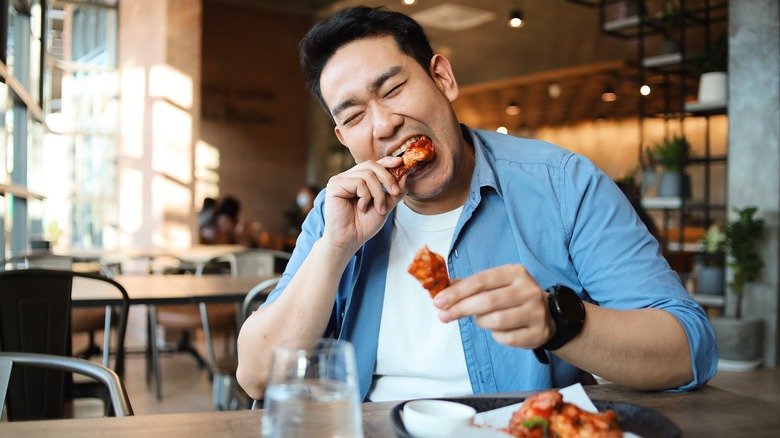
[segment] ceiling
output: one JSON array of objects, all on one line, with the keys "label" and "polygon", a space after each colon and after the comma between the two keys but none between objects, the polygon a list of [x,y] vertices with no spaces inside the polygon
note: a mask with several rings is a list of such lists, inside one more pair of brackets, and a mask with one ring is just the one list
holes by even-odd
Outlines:
[{"label": "ceiling", "polygon": [[[324,16],[344,7],[359,5],[382,6],[409,14],[421,21],[435,51],[448,57],[452,63],[462,92],[455,106],[461,120],[474,127],[489,129],[505,126],[511,131],[573,124],[605,118],[637,117],[639,106],[639,71],[637,67],[638,48],[636,39],[622,39],[600,33],[599,9],[587,5],[595,0],[418,0],[414,6],[406,6],[399,0],[245,0],[266,7],[280,8]],[[660,112],[665,99],[678,99],[678,87],[673,84],[664,93],[656,92],[643,98],[651,113],[655,107]],[[521,9],[527,23],[522,29],[512,29],[506,24],[513,9]],[[472,28],[452,30],[445,27],[475,18],[481,14],[487,15],[486,19]],[[647,38],[646,53],[655,53],[659,50],[660,38]],[[606,102],[601,98],[606,87],[616,93],[616,101]],[[517,103],[520,108],[519,114],[507,115],[506,106],[511,102]],[[664,81],[663,75],[645,78],[643,82],[658,85]],[[431,21],[422,19],[442,9],[443,13]],[[610,13],[620,13],[613,7]]]}]

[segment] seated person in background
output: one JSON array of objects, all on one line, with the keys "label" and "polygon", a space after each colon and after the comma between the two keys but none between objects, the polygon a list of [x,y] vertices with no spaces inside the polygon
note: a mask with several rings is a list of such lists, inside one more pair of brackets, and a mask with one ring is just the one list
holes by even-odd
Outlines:
[{"label": "seated person in background", "polygon": [[210,222],[214,215],[216,211],[217,205],[217,201],[213,198],[207,197],[203,199],[203,203],[198,215],[198,227],[200,231]]},{"label": "seated person in background", "polygon": [[[713,331],[705,313],[690,296],[662,256],[658,244],[614,182],[586,158],[541,141],[522,139],[460,125],[452,106],[459,90],[449,60],[433,52],[421,27],[408,16],[378,8],[347,8],[315,25],[300,43],[302,64],[312,91],[334,122],[337,139],[349,149],[357,165],[331,178],[305,222],[287,269],[266,303],[245,322],[240,331],[238,381],[251,397],[262,398],[273,346],[285,340],[333,335],[353,342],[356,351],[361,398],[374,401],[528,390],[562,387],[584,380],[589,372],[624,386],[649,390],[689,390],[705,384],[716,372],[717,356]],[[433,299],[405,269],[423,245],[444,256],[452,282]],[[395,178],[388,169],[399,167],[404,160],[397,156],[405,145],[425,135],[435,147],[433,158],[414,173]],[[552,296],[565,305],[550,305]]]},{"label": "seated person in background", "polygon": [[219,204],[211,220],[201,230],[201,243],[206,244],[239,244],[251,247],[256,246],[256,237],[259,230],[259,224],[253,224],[248,228],[239,219],[241,204],[234,196],[226,195]]},{"label": "seated person in background", "polygon": [[315,199],[320,190],[318,187],[312,184],[305,184],[299,188],[296,198],[296,209],[287,213],[288,231],[288,237],[297,237],[301,230],[303,222],[306,217],[313,208]]}]

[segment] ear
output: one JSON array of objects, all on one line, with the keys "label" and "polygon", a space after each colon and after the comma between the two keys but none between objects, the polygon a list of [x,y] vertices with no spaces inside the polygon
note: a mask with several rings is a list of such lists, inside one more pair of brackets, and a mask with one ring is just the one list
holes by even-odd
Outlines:
[{"label": "ear", "polygon": [[339,128],[338,129],[338,126],[334,127],[334,132],[338,139],[341,144],[344,145],[344,140]]},{"label": "ear", "polygon": [[433,80],[437,86],[448,99],[450,102],[454,102],[458,96],[458,86],[450,63],[448,59],[441,55],[436,54],[431,58],[430,69]]}]

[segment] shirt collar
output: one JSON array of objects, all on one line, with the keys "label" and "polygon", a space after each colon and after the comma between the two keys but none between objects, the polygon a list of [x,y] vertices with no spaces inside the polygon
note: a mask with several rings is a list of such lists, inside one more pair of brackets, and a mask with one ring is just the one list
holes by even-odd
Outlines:
[{"label": "shirt collar", "polygon": [[494,167],[489,156],[489,151],[484,144],[477,131],[472,129],[465,125],[461,125],[464,137],[466,136],[470,139],[475,151],[475,164],[470,189],[469,202],[476,206],[479,202],[481,198],[481,189],[484,187],[489,187],[495,190],[501,197],[502,195],[497,180]]}]

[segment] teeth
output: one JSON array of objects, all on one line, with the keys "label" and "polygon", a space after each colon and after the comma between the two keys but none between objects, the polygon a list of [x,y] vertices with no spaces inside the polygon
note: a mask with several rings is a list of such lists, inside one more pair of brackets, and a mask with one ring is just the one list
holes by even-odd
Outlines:
[{"label": "teeth", "polygon": [[401,147],[394,152],[393,151],[392,156],[399,157],[407,150],[408,146],[412,144],[420,139],[420,137],[416,136],[415,136],[406,141]]}]

